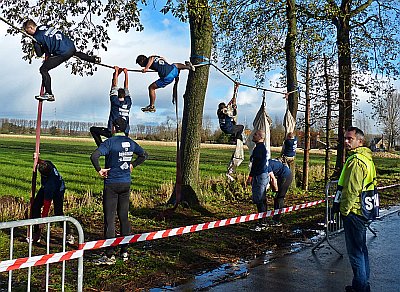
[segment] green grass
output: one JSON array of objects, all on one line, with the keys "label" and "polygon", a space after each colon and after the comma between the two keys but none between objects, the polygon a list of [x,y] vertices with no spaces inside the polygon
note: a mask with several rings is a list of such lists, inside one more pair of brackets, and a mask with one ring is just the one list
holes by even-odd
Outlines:
[{"label": "green grass", "polygon": [[[42,138],[40,149],[40,157],[54,162],[66,182],[68,192],[79,195],[89,192],[97,194],[102,192],[102,181],[90,162],[90,155],[96,148],[93,141],[69,141],[50,140]],[[0,195],[20,196],[27,199],[30,195],[33,160],[33,154],[35,147],[35,139],[31,137],[17,138],[11,137],[0,139],[0,171],[2,175],[0,179],[1,190]],[[163,184],[175,180],[175,162],[176,148],[167,146],[146,145],[145,149],[149,154],[149,159],[142,165],[134,170],[132,174],[133,181],[131,190],[143,192],[153,192]],[[213,177],[225,172],[226,166],[231,154],[230,150],[209,149],[201,151],[200,174],[203,177]]]},{"label": "green grass", "polygon": [[[159,240],[137,243],[129,246],[131,261],[124,265],[120,260],[114,267],[103,268],[93,265],[91,261],[100,250],[85,252],[84,271],[84,287],[90,291],[129,289],[147,289],[169,283],[178,283],[193,276],[194,272],[219,266],[224,263],[246,258],[251,258],[268,250],[273,249],[287,241],[294,240],[290,228],[316,229],[324,217],[324,204],[283,215],[284,228],[257,234],[251,233],[248,228],[252,222]],[[245,153],[246,158],[238,170],[240,174],[235,182],[227,184],[224,174],[233,149],[201,149],[200,170],[202,195],[200,199],[203,207],[208,211],[186,209],[182,205],[172,214],[160,220],[158,216],[166,209],[158,204],[167,200],[171,191],[161,195],[163,186],[175,180],[175,147],[154,145],[142,146],[149,154],[149,159],[133,171],[131,205],[129,217],[133,233],[140,233],[206,222],[254,213],[255,208],[251,201],[250,189],[243,186],[248,174],[248,153]],[[89,157],[96,147],[92,140],[56,140],[43,138],[41,146],[41,158],[53,161],[66,181],[67,191],[66,214],[74,217],[83,225],[86,241],[102,239],[102,216],[101,195],[103,183],[91,164]],[[0,143],[0,197],[7,195],[24,198],[27,202],[30,194],[33,158],[35,143],[34,137],[6,137],[2,136]],[[296,189],[290,190],[285,201],[288,206],[316,200],[324,197],[322,184],[324,155],[312,154],[310,158],[310,191],[306,192]],[[386,185],[400,180],[400,159],[375,158],[379,181]],[[67,262],[68,286],[66,291],[75,291],[76,260]],[[21,229],[17,235],[20,241],[16,241],[15,255],[26,256],[25,230]],[[8,258],[9,236],[0,231],[0,259]],[[15,291],[26,291],[25,283],[26,269],[14,273],[16,284]],[[381,194],[381,205],[397,204],[400,198],[392,191]],[[36,269],[32,282],[39,292],[43,279],[43,267]],[[56,275],[52,282],[54,290],[58,290],[59,277]],[[298,154],[296,165],[299,170],[302,166],[302,155]],[[45,253],[44,247],[35,247],[35,253],[40,254]],[[2,273],[0,277],[0,283],[4,282],[6,274]],[[271,209],[272,199],[268,198],[268,209]],[[301,233],[299,241],[304,239]],[[6,220],[13,220],[12,215]],[[273,153],[274,158],[279,153]]]}]

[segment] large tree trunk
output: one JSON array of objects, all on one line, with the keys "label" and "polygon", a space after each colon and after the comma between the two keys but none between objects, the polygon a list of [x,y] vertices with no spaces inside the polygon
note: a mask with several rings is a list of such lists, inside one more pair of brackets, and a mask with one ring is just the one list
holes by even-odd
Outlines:
[{"label": "large tree trunk", "polygon": [[341,12],[340,14],[334,22],[337,28],[338,63],[339,69],[339,112],[338,135],[338,141],[336,165],[336,170],[340,170],[343,166],[345,159],[344,134],[347,128],[352,125],[352,111],[351,88],[351,78],[352,74],[351,70],[352,66],[351,59],[350,36],[349,11],[350,13],[350,0],[343,0],[340,8]]},{"label": "large tree trunk", "polygon": [[286,37],[285,45],[286,63],[287,87],[287,91],[290,92],[295,91],[289,95],[288,99],[288,103],[289,109],[294,119],[296,120],[298,105],[298,93],[296,90],[297,88],[297,75],[296,52],[297,24],[296,11],[295,0],[287,0],[286,10],[286,14],[288,25],[288,31]]},{"label": "large tree trunk", "polygon": [[[288,97],[288,104],[289,110],[293,117],[296,122],[298,103],[298,92],[296,91],[297,87],[297,73],[296,50],[297,28],[297,24],[295,0],[287,0],[286,9],[286,13],[288,29],[285,42],[286,65],[287,85],[287,92],[292,92]],[[295,168],[295,161],[289,165],[293,175],[292,187],[296,187]],[[287,134],[287,129],[285,129],[285,134]]]},{"label": "large tree trunk", "polygon": [[309,169],[309,165],[310,143],[310,129],[311,131],[310,118],[311,105],[310,90],[311,85],[310,74],[310,68],[311,58],[308,54],[307,58],[306,71],[306,91],[305,95],[306,99],[305,112],[305,123],[304,146],[303,168],[302,189],[308,191]]},{"label": "large tree trunk", "polygon": [[[189,74],[184,97],[184,105],[182,125],[181,159],[182,163],[182,190],[183,200],[191,206],[198,205],[199,201],[197,195],[198,191],[201,132],[205,97],[209,74],[209,66],[196,67],[196,72]],[[191,56],[202,56],[209,59],[211,55],[212,41],[212,24],[207,0],[188,0],[189,19],[191,38]],[[194,63],[205,61],[203,59],[191,58]]]},{"label": "large tree trunk", "polygon": [[329,172],[330,166],[330,140],[331,120],[332,116],[331,109],[332,108],[331,104],[331,100],[330,81],[328,73],[328,65],[326,57],[324,53],[324,76],[325,80],[326,96],[326,118],[325,129],[326,127],[325,134],[326,135],[325,142],[325,185],[328,183],[330,171]]}]

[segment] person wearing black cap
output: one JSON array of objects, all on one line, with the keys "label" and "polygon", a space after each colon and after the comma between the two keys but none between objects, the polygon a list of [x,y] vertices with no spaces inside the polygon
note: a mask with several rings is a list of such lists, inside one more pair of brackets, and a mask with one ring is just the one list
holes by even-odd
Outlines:
[{"label": "person wearing black cap", "polygon": [[[147,158],[147,153],[133,140],[125,136],[124,132],[127,126],[126,120],[119,116],[113,123],[113,136],[102,143],[91,155],[91,161],[95,169],[104,180],[103,202],[104,224],[104,236],[106,239],[115,237],[115,215],[118,214],[121,230],[121,236],[125,236],[130,234],[130,226],[128,218],[131,177],[131,172],[133,168],[144,162]],[[114,249],[110,246],[106,251],[104,256],[95,261],[96,264],[106,264],[110,265],[115,263]],[[127,246],[122,244],[120,253],[123,260],[128,260]],[[100,156],[105,156],[105,168],[100,167],[99,160]],[[137,155],[136,159],[132,162],[133,154]]]},{"label": "person wearing black cap", "polygon": [[[65,189],[65,182],[53,163],[48,160],[44,160],[38,159],[37,169],[41,175],[41,186],[37,194],[34,199],[32,206],[32,218],[39,218],[48,216],[52,200],[54,205],[54,216],[64,216],[63,208],[63,204]],[[34,225],[34,231],[32,235],[32,242],[39,242],[41,234],[40,225]],[[74,237],[70,234],[69,225],[66,225],[67,239],[67,243],[74,244]]]}]

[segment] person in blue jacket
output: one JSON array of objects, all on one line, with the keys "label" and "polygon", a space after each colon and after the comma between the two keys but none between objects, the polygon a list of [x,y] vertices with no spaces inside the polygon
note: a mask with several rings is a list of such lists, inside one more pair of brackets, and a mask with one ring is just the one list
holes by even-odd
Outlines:
[{"label": "person in blue jacket", "polygon": [[[54,205],[54,216],[64,216],[63,205],[65,189],[65,182],[55,166],[51,161],[38,159],[37,168],[41,176],[41,186],[33,201],[32,208],[32,218],[48,217],[52,201]],[[32,242],[40,242],[41,230],[40,225],[34,225],[32,237]],[[67,238],[67,243],[74,244],[74,239],[70,231],[69,225],[67,223],[66,228]]]},{"label": "person in blue jacket", "polygon": [[49,58],[46,58],[39,70],[42,76],[42,84],[45,90],[43,95],[36,96],[36,99],[43,100],[54,101],[55,99],[51,87],[51,78],[48,71],[58,66],[72,57],[75,56],[85,61],[98,64],[102,60],[96,56],[91,56],[81,52],[76,51],[73,41],[66,36],[60,31],[53,27],[42,25],[38,26],[33,20],[29,19],[23,23],[23,28],[25,32],[32,36],[36,40],[33,44],[36,55],[39,57],[44,54]]},{"label": "person in blue jacket", "polygon": [[140,109],[144,112],[155,112],[156,110],[155,106],[156,94],[155,90],[159,88],[163,88],[174,81],[175,78],[179,76],[180,70],[188,70],[195,71],[195,67],[188,61],[185,62],[185,64],[180,63],[176,63],[170,64],[162,57],[153,55],[154,56],[147,57],[144,55],[139,55],[136,60],[136,63],[143,67],[142,72],[145,73],[150,69],[158,72],[159,78],[158,80],[150,84],[149,88],[148,86],[149,94],[150,104],[147,106]]},{"label": "person in blue jacket", "polygon": [[294,161],[296,153],[297,145],[297,138],[293,132],[289,132],[287,135],[282,148],[282,157],[289,164]]},{"label": "person in blue jacket", "polygon": [[[284,200],[288,190],[292,182],[293,178],[292,172],[288,166],[280,161],[276,159],[269,159],[268,164],[268,169],[270,180],[271,188],[274,193],[275,191],[274,204],[274,210],[284,208]],[[281,224],[280,222],[281,214],[275,214],[272,219],[272,224],[276,226],[280,226]]]},{"label": "person in blue jacket", "polygon": [[[265,137],[265,131],[258,130],[253,134],[252,141],[256,143],[256,145],[254,149],[250,158],[251,164],[251,169],[246,183],[252,186],[252,202],[256,205],[258,213],[265,212],[267,211],[266,190],[269,183],[268,166],[267,151],[266,147],[264,143]],[[256,224],[254,228],[251,228],[252,231],[259,231],[268,229],[266,218],[261,218]]]},{"label": "person in blue jacket", "polygon": [[235,144],[237,139],[243,140],[243,136],[242,135],[244,129],[244,125],[236,124],[235,118],[237,114],[236,107],[234,105],[230,111],[224,102],[223,102],[218,105],[217,114],[219,121],[219,125],[221,130],[225,133],[231,135],[232,143]]},{"label": "person in blue jacket", "polygon": [[[126,68],[119,68],[115,65],[115,70],[113,76],[110,94],[110,112],[108,121],[107,128],[103,127],[98,127],[94,126],[90,128],[90,132],[93,137],[95,141],[97,146],[101,146],[102,140],[101,135],[109,139],[112,135],[112,122],[118,118],[118,117],[122,117],[126,120],[127,126],[124,132],[127,137],[130,129],[129,124],[129,118],[132,102],[129,91],[128,86],[128,72]],[[124,88],[118,88],[118,75],[123,71],[125,76],[124,83]]]},{"label": "person in blue jacket", "polygon": [[[91,155],[91,161],[95,169],[104,180],[103,201],[104,225],[104,236],[106,239],[115,237],[115,217],[117,213],[120,224],[121,236],[125,236],[130,234],[130,224],[128,218],[130,196],[131,174],[132,169],[145,161],[147,157],[147,153],[134,141],[125,135],[124,132],[127,126],[126,120],[119,116],[113,123],[113,136],[102,143]],[[116,263],[113,246],[106,249],[105,255],[95,261],[95,264],[106,264],[110,265]],[[120,252],[123,261],[128,260],[127,246],[122,244]],[[105,156],[105,166],[103,169],[99,163],[100,156]],[[136,159],[132,162],[133,154],[137,155]]]}]

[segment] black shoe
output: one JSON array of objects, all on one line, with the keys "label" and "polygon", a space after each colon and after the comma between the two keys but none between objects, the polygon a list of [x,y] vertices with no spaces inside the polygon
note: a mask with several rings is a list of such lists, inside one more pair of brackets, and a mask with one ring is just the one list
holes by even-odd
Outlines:
[{"label": "black shoe", "polygon": [[153,105],[149,105],[140,109],[144,112],[155,112],[156,110],[155,106]]},{"label": "black shoe", "polygon": [[345,289],[346,292],[356,292],[356,290],[350,285],[348,286],[346,286]]}]

